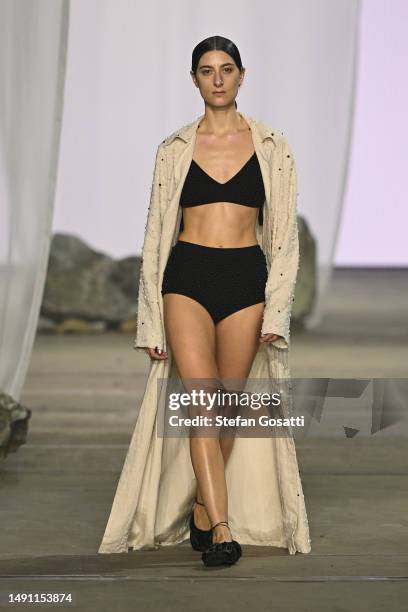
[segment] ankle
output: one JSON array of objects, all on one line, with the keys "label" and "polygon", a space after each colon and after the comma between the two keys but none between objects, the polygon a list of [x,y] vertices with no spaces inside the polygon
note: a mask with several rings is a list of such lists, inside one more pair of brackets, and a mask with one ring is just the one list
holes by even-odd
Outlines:
[{"label": "ankle", "polygon": [[211,526],[210,523],[205,507],[197,504],[195,504],[194,507],[194,512],[195,522],[197,527],[203,530],[209,530]]},{"label": "ankle", "polygon": [[229,527],[223,524],[219,524],[212,528],[213,535],[212,536],[213,543],[227,541],[232,541],[232,537],[231,532]]}]

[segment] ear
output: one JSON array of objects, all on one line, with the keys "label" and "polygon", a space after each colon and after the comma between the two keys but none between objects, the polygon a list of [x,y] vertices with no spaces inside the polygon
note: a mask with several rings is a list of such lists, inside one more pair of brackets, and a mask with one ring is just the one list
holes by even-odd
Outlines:
[{"label": "ear", "polygon": [[197,88],[198,86],[198,85],[194,72],[190,70],[190,74],[194,83]]}]

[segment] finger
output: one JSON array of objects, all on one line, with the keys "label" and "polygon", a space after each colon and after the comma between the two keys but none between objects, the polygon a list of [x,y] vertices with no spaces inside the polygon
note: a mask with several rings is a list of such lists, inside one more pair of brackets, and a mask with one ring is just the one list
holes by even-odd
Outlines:
[{"label": "finger", "polygon": [[167,357],[167,352],[161,349],[158,349],[158,347],[153,348],[155,349],[149,349],[149,354],[151,358],[151,359],[158,360],[166,359]]}]

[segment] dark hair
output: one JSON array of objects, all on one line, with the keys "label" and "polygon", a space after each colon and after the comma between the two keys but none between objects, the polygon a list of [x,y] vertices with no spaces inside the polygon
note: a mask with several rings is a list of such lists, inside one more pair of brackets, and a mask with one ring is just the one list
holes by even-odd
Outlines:
[{"label": "dark hair", "polygon": [[[222,50],[232,57],[239,70],[241,70],[242,66],[241,56],[237,47],[232,41],[222,36],[215,35],[207,38],[197,44],[192,53],[192,65],[191,70],[195,74],[197,70],[199,61],[201,57],[205,52],[213,50]],[[235,100],[235,108],[237,108],[237,104]]]}]

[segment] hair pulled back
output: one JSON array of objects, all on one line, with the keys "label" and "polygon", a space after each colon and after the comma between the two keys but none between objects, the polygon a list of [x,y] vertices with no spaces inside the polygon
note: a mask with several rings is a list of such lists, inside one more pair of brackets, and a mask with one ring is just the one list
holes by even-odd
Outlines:
[{"label": "hair pulled back", "polygon": [[[236,45],[229,39],[219,35],[215,35],[207,38],[197,44],[192,53],[192,64],[191,69],[194,74],[196,73],[201,56],[208,51],[217,50],[223,51],[232,57],[239,70],[242,70],[242,63],[239,51]],[[237,104],[235,100],[235,108],[237,108]]]}]

